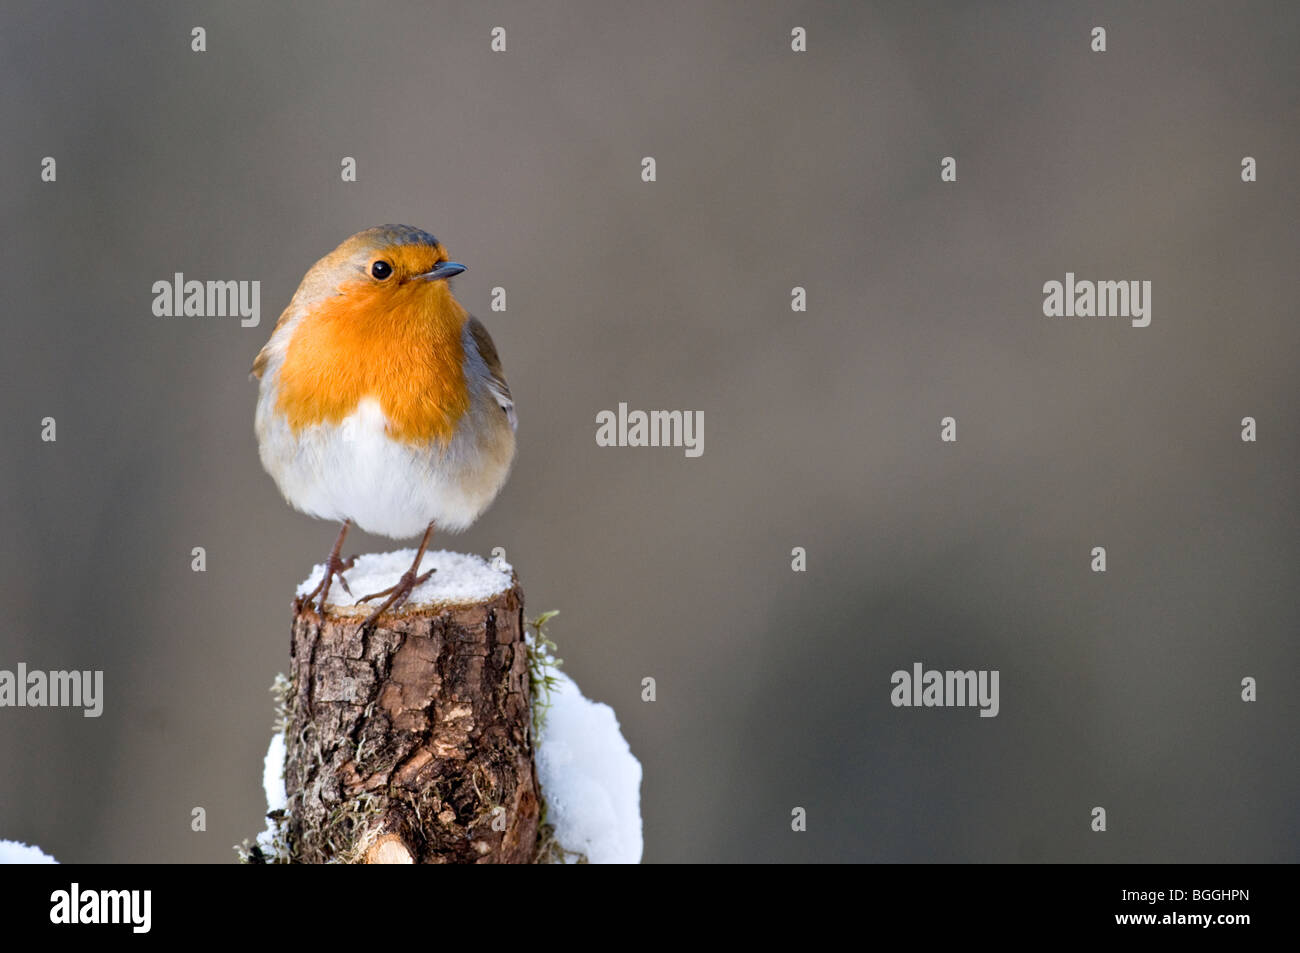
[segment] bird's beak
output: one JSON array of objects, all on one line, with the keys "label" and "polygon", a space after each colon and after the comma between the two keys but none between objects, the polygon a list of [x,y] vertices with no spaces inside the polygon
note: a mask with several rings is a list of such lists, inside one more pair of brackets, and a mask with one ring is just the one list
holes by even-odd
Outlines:
[{"label": "bird's beak", "polygon": [[447,279],[464,272],[467,268],[462,264],[451,261],[446,261],[440,263],[430,271],[414,276],[416,278],[433,281],[431,280]]}]

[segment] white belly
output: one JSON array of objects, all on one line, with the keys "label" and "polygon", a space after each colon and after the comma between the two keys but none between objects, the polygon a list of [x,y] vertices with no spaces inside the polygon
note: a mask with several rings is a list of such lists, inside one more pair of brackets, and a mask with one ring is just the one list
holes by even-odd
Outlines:
[{"label": "white belly", "polygon": [[[466,528],[491,502],[505,480],[513,454],[513,433],[506,447],[495,430],[491,439],[475,439],[472,427],[462,427],[447,445],[414,446],[390,439],[386,432],[387,421],[377,400],[363,399],[354,413],[336,425],[314,425],[294,434],[282,416],[273,413],[275,389],[264,386],[257,405],[256,424],[262,462],[292,506],[315,517],[339,521],[349,519],[366,532],[401,539],[420,535],[431,521],[441,530],[455,532]],[[478,410],[471,409],[467,422]]]}]

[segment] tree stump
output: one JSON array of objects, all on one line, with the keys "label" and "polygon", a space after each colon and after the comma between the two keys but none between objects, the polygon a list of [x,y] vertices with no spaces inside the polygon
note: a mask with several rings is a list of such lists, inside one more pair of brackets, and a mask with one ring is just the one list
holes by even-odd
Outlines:
[{"label": "tree stump", "polygon": [[292,682],[286,700],[287,715],[285,784],[288,797],[287,840],[294,863],[527,863],[533,860],[538,837],[540,802],[534,763],[527,645],[524,640],[523,595],[513,574],[511,587],[475,605],[410,605],[381,617],[372,632],[362,630],[369,607],[328,607],[323,618],[310,608],[295,617],[292,638]]}]

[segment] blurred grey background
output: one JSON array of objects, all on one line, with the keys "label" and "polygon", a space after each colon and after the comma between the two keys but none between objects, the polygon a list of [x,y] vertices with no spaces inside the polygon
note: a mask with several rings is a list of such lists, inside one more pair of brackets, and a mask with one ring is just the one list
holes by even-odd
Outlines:
[{"label": "blurred grey background", "polygon": [[[561,609],[551,631],[584,694],[612,705],[642,766],[646,861],[1296,861],[1300,793],[1297,625],[1297,185],[1300,8],[1295,4],[535,3],[68,4],[6,3],[0,24],[0,200],[5,230],[0,572],[0,667],[104,669],[106,711],[0,709],[0,836],[37,843],[63,861],[235,861],[231,845],[260,830],[273,675],[286,669],[291,591],[330,546],[337,527],[292,512],[257,462],[249,365],[306,268],[353,231],[390,221],[432,229],[468,268],[455,290],[495,336],[520,410],[519,461],[498,503],[466,534],[439,543],[482,554],[504,546],[534,610]],[[892,708],[889,675],[913,664],[1001,670],[1001,714]],[[1153,322],[1044,318],[1041,285],[1069,271],[1082,278],[1152,280]],[[180,271],[190,278],[262,281],[262,322],[153,316],[151,285]],[[704,453],[596,446],[595,414],[618,406],[704,411]],[[413,545],[354,534],[349,552]],[[1092,546],[1108,548],[1109,572],[1088,571]],[[1239,700],[1241,677],[1259,678],[1259,702]],[[1259,182],[1239,181],[1244,155],[1259,160]],[[792,286],[808,288],[808,312],[790,312]],[[958,419],[957,444],[937,439],[945,415]],[[340,181],[341,157],[357,158],[359,182]],[[808,53],[790,52],[792,27],[808,29]],[[958,182],[938,181],[945,155],[958,159]],[[1257,444],[1238,438],[1245,415],[1259,420]],[[1107,53],[1088,49],[1094,25],[1108,29]],[[1108,809],[1108,833],[1088,829],[1095,805]],[[491,287],[507,288],[508,312],[490,311]],[[508,52],[489,51],[492,27],[506,27]],[[641,157],[657,158],[658,182],[641,182]],[[42,417],[57,418],[57,443],[40,442]],[[207,548],[208,572],[190,571],[192,547]],[[792,547],[808,549],[808,572],[791,572]],[[45,155],[57,157],[57,183],[39,181]],[[790,831],[792,807],[808,809],[808,831]],[[642,677],[657,678],[658,701],[640,701]],[[190,831],[192,807],[207,808],[207,832]],[[207,29],[207,52],[190,52],[193,26]]]}]

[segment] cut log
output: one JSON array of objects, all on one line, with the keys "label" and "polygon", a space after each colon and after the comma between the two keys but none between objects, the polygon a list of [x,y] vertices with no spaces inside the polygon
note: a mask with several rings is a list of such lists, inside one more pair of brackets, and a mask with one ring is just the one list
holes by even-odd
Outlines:
[{"label": "cut log", "polygon": [[381,617],[372,632],[362,629],[369,608],[329,606],[323,618],[310,608],[295,617],[292,636],[292,681],[286,700],[288,720],[285,779],[288,798],[287,841],[293,863],[527,863],[533,861],[538,839],[540,804],[534,761],[527,645],[524,640],[523,595],[513,574],[510,588],[474,604],[410,605]]}]

